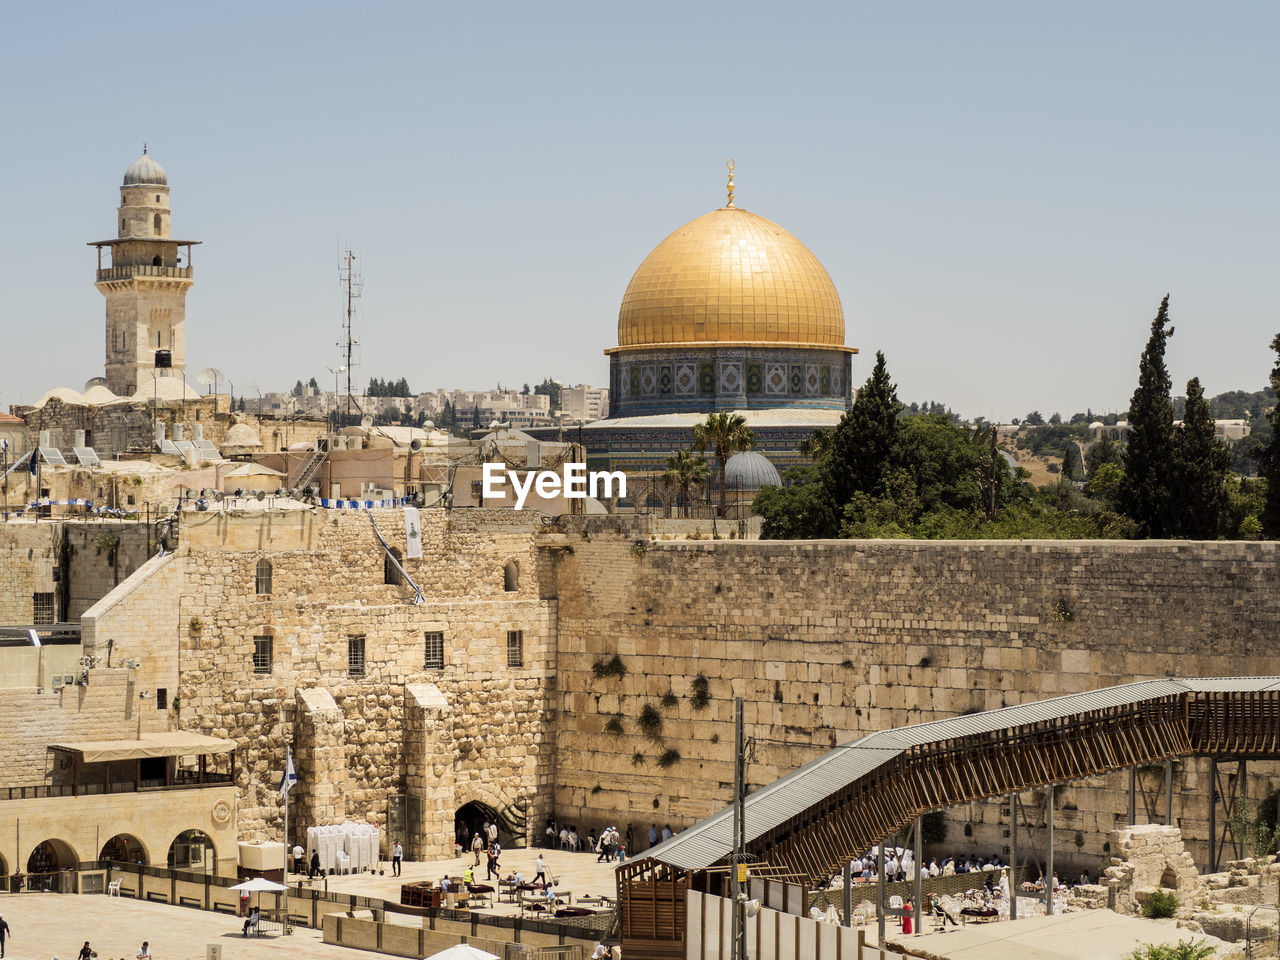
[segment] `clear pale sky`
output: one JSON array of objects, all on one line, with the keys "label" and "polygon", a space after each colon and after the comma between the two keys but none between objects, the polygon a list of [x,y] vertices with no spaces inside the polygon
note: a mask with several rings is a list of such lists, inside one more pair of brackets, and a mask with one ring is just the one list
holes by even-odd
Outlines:
[{"label": "clear pale sky", "polygon": [[0,177],[6,185],[0,247],[7,275],[0,346],[0,406],[33,401],[53,385],[77,387],[103,371],[104,311],[88,241],[113,237],[119,181],[145,141],[169,175],[175,236],[200,240],[187,313],[188,372],[220,366],[242,394],[283,389],[338,364],[340,249],[355,249],[366,280],[355,331],[363,347],[357,378],[406,376],[412,388],[514,386],[547,378],[604,385],[622,291],[646,253],[678,226],[724,203],[725,158],[736,158],[737,204],[786,226],[824,262],[841,295],[859,384],[881,348],[905,400],[942,400],[967,416],[1124,409],[1136,381],[1138,357],[1162,294],[1170,291],[1176,332],[1167,354],[1177,393],[1196,374],[1210,394],[1265,385],[1277,316],[1280,4],[1267,3],[683,3],[11,5],[0,38]]}]

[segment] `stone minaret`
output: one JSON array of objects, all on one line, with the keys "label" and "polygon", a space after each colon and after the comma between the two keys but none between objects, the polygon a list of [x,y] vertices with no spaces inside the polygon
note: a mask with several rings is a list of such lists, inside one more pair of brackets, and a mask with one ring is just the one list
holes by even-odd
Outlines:
[{"label": "stone minaret", "polygon": [[[106,297],[106,377],[109,390],[124,397],[140,390],[150,393],[151,375],[181,377],[185,369],[185,297],[192,284],[191,249],[197,242],[170,239],[169,189],[165,170],[145,152],[127,170],[121,187],[117,239],[92,242],[99,252],[95,286]],[[104,248],[111,262],[104,263]]]}]

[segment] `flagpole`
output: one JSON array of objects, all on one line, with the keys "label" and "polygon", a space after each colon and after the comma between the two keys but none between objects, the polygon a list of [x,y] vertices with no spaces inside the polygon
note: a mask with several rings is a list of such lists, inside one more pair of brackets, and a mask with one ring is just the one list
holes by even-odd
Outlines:
[{"label": "flagpole", "polygon": [[288,876],[288,867],[290,852],[288,842],[288,829],[289,789],[292,785],[289,778],[291,763],[291,749],[286,743],[285,788],[283,793],[284,805],[284,834],[283,838],[284,854],[284,872],[282,876],[282,881],[287,888]]}]

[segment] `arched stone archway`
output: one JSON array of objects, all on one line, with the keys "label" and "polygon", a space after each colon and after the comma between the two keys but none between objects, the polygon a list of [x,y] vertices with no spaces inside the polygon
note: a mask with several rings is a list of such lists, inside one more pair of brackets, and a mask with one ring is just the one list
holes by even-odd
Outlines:
[{"label": "arched stone archway", "polygon": [[482,785],[472,782],[455,796],[455,814],[454,829],[457,836],[463,823],[468,827],[467,841],[463,845],[467,851],[473,834],[486,820],[499,823],[499,841],[504,848],[518,844],[528,845],[526,817],[526,804],[519,798],[509,800],[495,791],[484,789]]},{"label": "arched stone archway", "polygon": [[109,838],[103,845],[98,855],[98,860],[111,860],[133,864],[139,863],[150,864],[150,858],[144,844],[137,837],[127,833],[121,833]]},{"label": "arched stone archway", "polygon": [[55,838],[43,840],[33,848],[27,859],[26,869],[28,889],[37,890],[57,889],[57,882],[54,875],[58,872],[75,868],[79,863],[79,857],[71,846],[65,841]]},{"label": "arched stone archway", "polygon": [[514,560],[509,560],[504,566],[503,574],[504,576],[504,591],[509,592],[516,592],[519,588],[519,564]]},{"label": "arched stone archway", "polygon": [[202,831],[195,829],[190,829],[179,834],[170,845],[167,856],[167,866],[171,869],[210,874],[216,872],[216,850],[210,837]]},{"label": "arched stone archway", "polygon": [[1167,865],[1159,881],[1159,887],[1164,889],[1175,890],[1179,889],[1179,882],[1177,872],[1172,865]]}]

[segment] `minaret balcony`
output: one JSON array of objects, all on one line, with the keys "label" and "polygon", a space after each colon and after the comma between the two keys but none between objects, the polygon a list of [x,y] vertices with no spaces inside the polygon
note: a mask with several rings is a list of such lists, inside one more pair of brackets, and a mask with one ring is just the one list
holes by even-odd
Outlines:
[{"label": "minaret balcony", "polygon": [[148,264],[113,266],[96,270],[96,282],[132,279],[136,277],[150,277],[188,279],[192,279],[192,267],[181,267],[159,266]]}]

